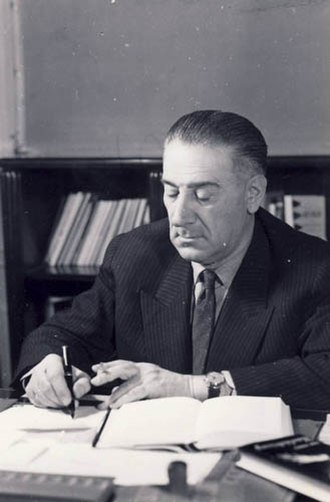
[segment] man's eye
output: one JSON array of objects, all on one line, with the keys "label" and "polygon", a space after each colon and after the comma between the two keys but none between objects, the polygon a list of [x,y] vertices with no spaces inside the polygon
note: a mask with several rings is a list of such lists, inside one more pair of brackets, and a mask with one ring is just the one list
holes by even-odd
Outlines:
[{"label": "man's eye", "polygon": [[210,201],[211,195],[208,191],[202,190],[198,190],[196,193],[196,197],[199,201],[204,202]]},{"label": "man's eye", "polygon": [[170,198],[174,198],[177,197],[179,192],[176,190],[165,190],[165,195]]}]

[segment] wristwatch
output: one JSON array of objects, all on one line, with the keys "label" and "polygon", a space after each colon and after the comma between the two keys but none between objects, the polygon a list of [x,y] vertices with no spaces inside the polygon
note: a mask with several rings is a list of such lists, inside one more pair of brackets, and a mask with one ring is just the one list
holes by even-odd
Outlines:
[{"label": "wristwatch", "polygon": [[208,398],[220,397],[221,385],[225,382],[225,378],[222,373],[214,372],[210,372],[205,375],[205,379],[208,391]]}]

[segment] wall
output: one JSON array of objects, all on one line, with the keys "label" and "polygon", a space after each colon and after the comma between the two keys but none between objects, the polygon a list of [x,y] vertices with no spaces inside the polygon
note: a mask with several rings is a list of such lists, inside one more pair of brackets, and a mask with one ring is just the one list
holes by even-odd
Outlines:
[{"label": "wall", "polygon": [[[17,83],[22,80],[17,76],[21,75],[22,65],[20,65],[20,53],[18,41],[21,38],[19,34],[19,15],[16,3],[9,0],[0,0],[0,157],[15,157],[17,144],[23,142],[22,99],[22,87]],[[2,216],[1,191],[0,192],[0,348],[0,387],[6,387],[10,385],[12,369],[10,359],[10,348],[6,283],[5,255]],[[20,126],[17,124],[21,121]]]},{"label": "wall", "polygon": [[265,133],[272,154],[330,154],[330,59],[330,2],[326,0],[55,0],[25,0],[21,2],[25,69],[26,96],[26,145],[29,156],[160,156],[164,132],[178,116],[193,109],[219,108],[245,114],[259,125]]}]

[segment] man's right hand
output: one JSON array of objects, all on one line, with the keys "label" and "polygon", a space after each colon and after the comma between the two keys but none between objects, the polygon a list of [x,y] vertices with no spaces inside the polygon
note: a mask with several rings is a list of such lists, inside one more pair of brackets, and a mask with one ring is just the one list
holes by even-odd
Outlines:
[{"label": "man's right hand", "polygon": [[[30,379],[25,389],[27,395],[32,404],[39,407],[59,408],[70,404],[72,397],[66,383],[64,376],[64,371],[62,357],[56,354],[49,354],[29,372]],[[91,386],[89,375],[73,366],[73,377],[74,383],[73,390],[75,398],[78,399],[90,391]]]}]

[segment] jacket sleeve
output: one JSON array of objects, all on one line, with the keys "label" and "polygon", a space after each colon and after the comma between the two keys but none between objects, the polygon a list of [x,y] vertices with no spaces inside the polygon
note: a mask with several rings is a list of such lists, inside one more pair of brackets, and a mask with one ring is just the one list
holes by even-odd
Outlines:
[{"label": "jacket sleeve", "polygon": [[238,394],[245,395],[280,396],[287,403],[296,408],[330,409],[330,273],[329,260],[324,264],[319,266],[311,291],[308,312],[300,312],[305,319],[297,340],[298,353],[294,356],[263,364],[231,369],[229,368]]}]

